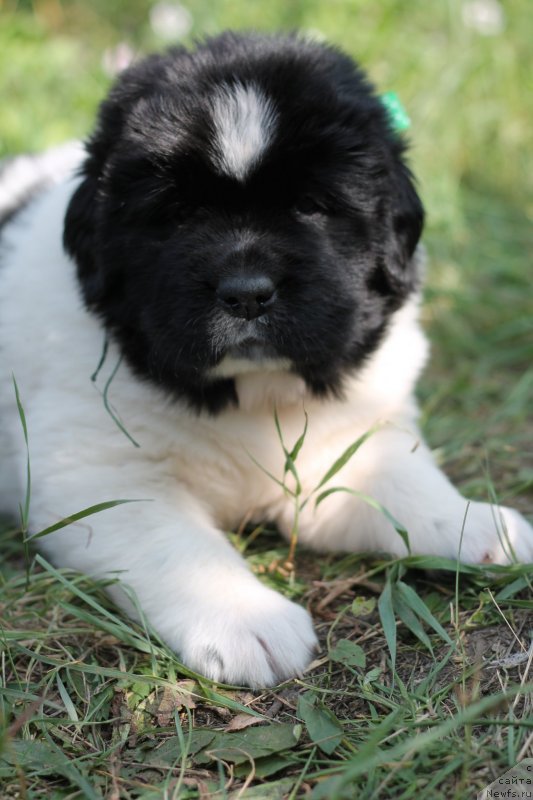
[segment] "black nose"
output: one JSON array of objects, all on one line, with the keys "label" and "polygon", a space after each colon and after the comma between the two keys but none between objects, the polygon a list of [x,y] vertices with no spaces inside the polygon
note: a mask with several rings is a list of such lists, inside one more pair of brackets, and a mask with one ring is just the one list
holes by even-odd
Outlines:
[{"label": "black nose", "polygon": [[217,297],[219,303],[225,311],[233,316],[249,320],[257,318],[265,314],[274,302],[276,293],[275,286],[269,277],[258,275],[242,275],[222,278],[217,288]]}]

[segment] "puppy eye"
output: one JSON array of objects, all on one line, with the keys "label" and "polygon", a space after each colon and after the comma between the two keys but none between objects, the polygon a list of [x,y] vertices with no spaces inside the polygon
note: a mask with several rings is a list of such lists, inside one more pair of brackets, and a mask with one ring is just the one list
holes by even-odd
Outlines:
[{"label": "puppy eye", "polygon": [[316,200],[311,196],[307,195],[300,198],[296,203],[294,207],[297,212],[306,216],[325,213],[324,207]]}]

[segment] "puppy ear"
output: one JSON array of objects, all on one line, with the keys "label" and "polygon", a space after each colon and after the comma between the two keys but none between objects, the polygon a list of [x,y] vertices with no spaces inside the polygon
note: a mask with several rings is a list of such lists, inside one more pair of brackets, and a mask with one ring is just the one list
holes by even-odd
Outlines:
[{"label": "puppy ear", "polygon": [[82,170],[83,180],[71,198],[66,214],[64,224],[63,243],[66,250],[76,263],[79,278],[86,302],[90,305],[97,302],[101,297],[104,287],[103,277],[99,264],[99,220],[101,201],[100,193],[101,183],[107,163],[120,139],[125,117],[136,96],[130,89],[131,79],[128,74],[134,69],[125,72],[111,92],[110,96],[100,105],[96,128],[86,144],[87,157]]},{"label": "puppy ear", "polygon": [[424,209],[415,189],[412,173],[399,157],[391,175],[391,190],[390,214],[388,222],[389,229],[385,244],[384,264],[387,277],[390,286],[395,293],[404,296],[410,293],[417,284],[417,273],[416,260],[413,256],[422,232],[424,219]]},{"label": "puppy ear", "polygon": [[[149,92],[155,94],[158,87],[163,87],[172,77],[167,68],[168,57],[164,55],[154,55],[134,64],[120,74],[107,99],[100,105],[96,127],[87,144],[87,158],[83,167],[83,181],[73,195],[66,213],[63,240],[65,249],[75,261],[86,301],[90,304],[97,302],[104,292],[104,278],[99,262],[99,235],[101,207],[100,184],[105,172],[106,166],[120,142],[126,120],[138,101]],[[175,48],[170,51],[175,59],[188,57],[185,48]]]}]

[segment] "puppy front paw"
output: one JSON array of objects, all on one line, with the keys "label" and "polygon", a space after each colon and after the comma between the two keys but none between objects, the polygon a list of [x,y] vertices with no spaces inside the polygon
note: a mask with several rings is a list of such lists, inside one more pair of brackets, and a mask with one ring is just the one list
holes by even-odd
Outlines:
[{"label": "puppy front paw", "polygon": [[275,685],[285,680],[300,675],[309,664],[319,645],[307,610],[257,583],[236,604],[235,597],[217,599],[211,606],[204,603],[191,610],[191,614],[178,637],[166,637],[170,644],[177,638],[175,649],[185,664],[195,671],[215,681],[259,688]]},{"label": "puppy front paw", "polygon": [[467,513],[461,549],[461,560],[473,563],[496,564],[533,563],[533,528],[523,516],[515,510],[504,506],[494,506],[483,503],[471,503]]}]

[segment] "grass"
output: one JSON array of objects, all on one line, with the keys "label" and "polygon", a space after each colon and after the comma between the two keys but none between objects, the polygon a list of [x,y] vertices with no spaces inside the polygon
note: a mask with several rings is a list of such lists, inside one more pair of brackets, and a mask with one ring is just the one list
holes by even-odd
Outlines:
[{"label": "grass", "polygon": [[[186,671],[162,643],[115,612],[100,585],[31,556],[26,565],[21,530],[6,520],[0,543],[0,794],[1,798],[125,798],[300,798],[468,798],[533,750],[530,641],[533,624],[533,594],[529,567],[465,568],[434,559],[375,560],[361,555],[318,558],[297,548],[295,580],[279,569],[289,549],[268,529],[233,537],[262,579],[311,608],[323,648],[312,670],[302,678],[258,695],[245,690],[217,686]],[[430,255],[423,318],[433,343],[433,358],[420,387],[424,429],[444,468],[470,497],[487,500],[493,494],[531,515],[533,474],[531,278],[527,271],[531,234],[533,163],[527,157],[533,95],[527,88],[532,65],[527,0],[507,5],[504,31],[488,37],[464,25],[459,0],[438,3],[356,0],[243,2],[217,6],[200,0],[189,5],[193,21],[191,36],[227,27],[299,27],[318,31],[360,57],[382,90],[397,90],[412,119],[413,162],[428,211],[426,243]],[[4,155],[39,148],[86,133],[110,79],[102,66],[102,51],[125,41],[141,51],[163,45],[148,23],[148,4],[141,2],[4,1],[0,6],[0,81],[6,102],[0,120],[0,148]]]}]

